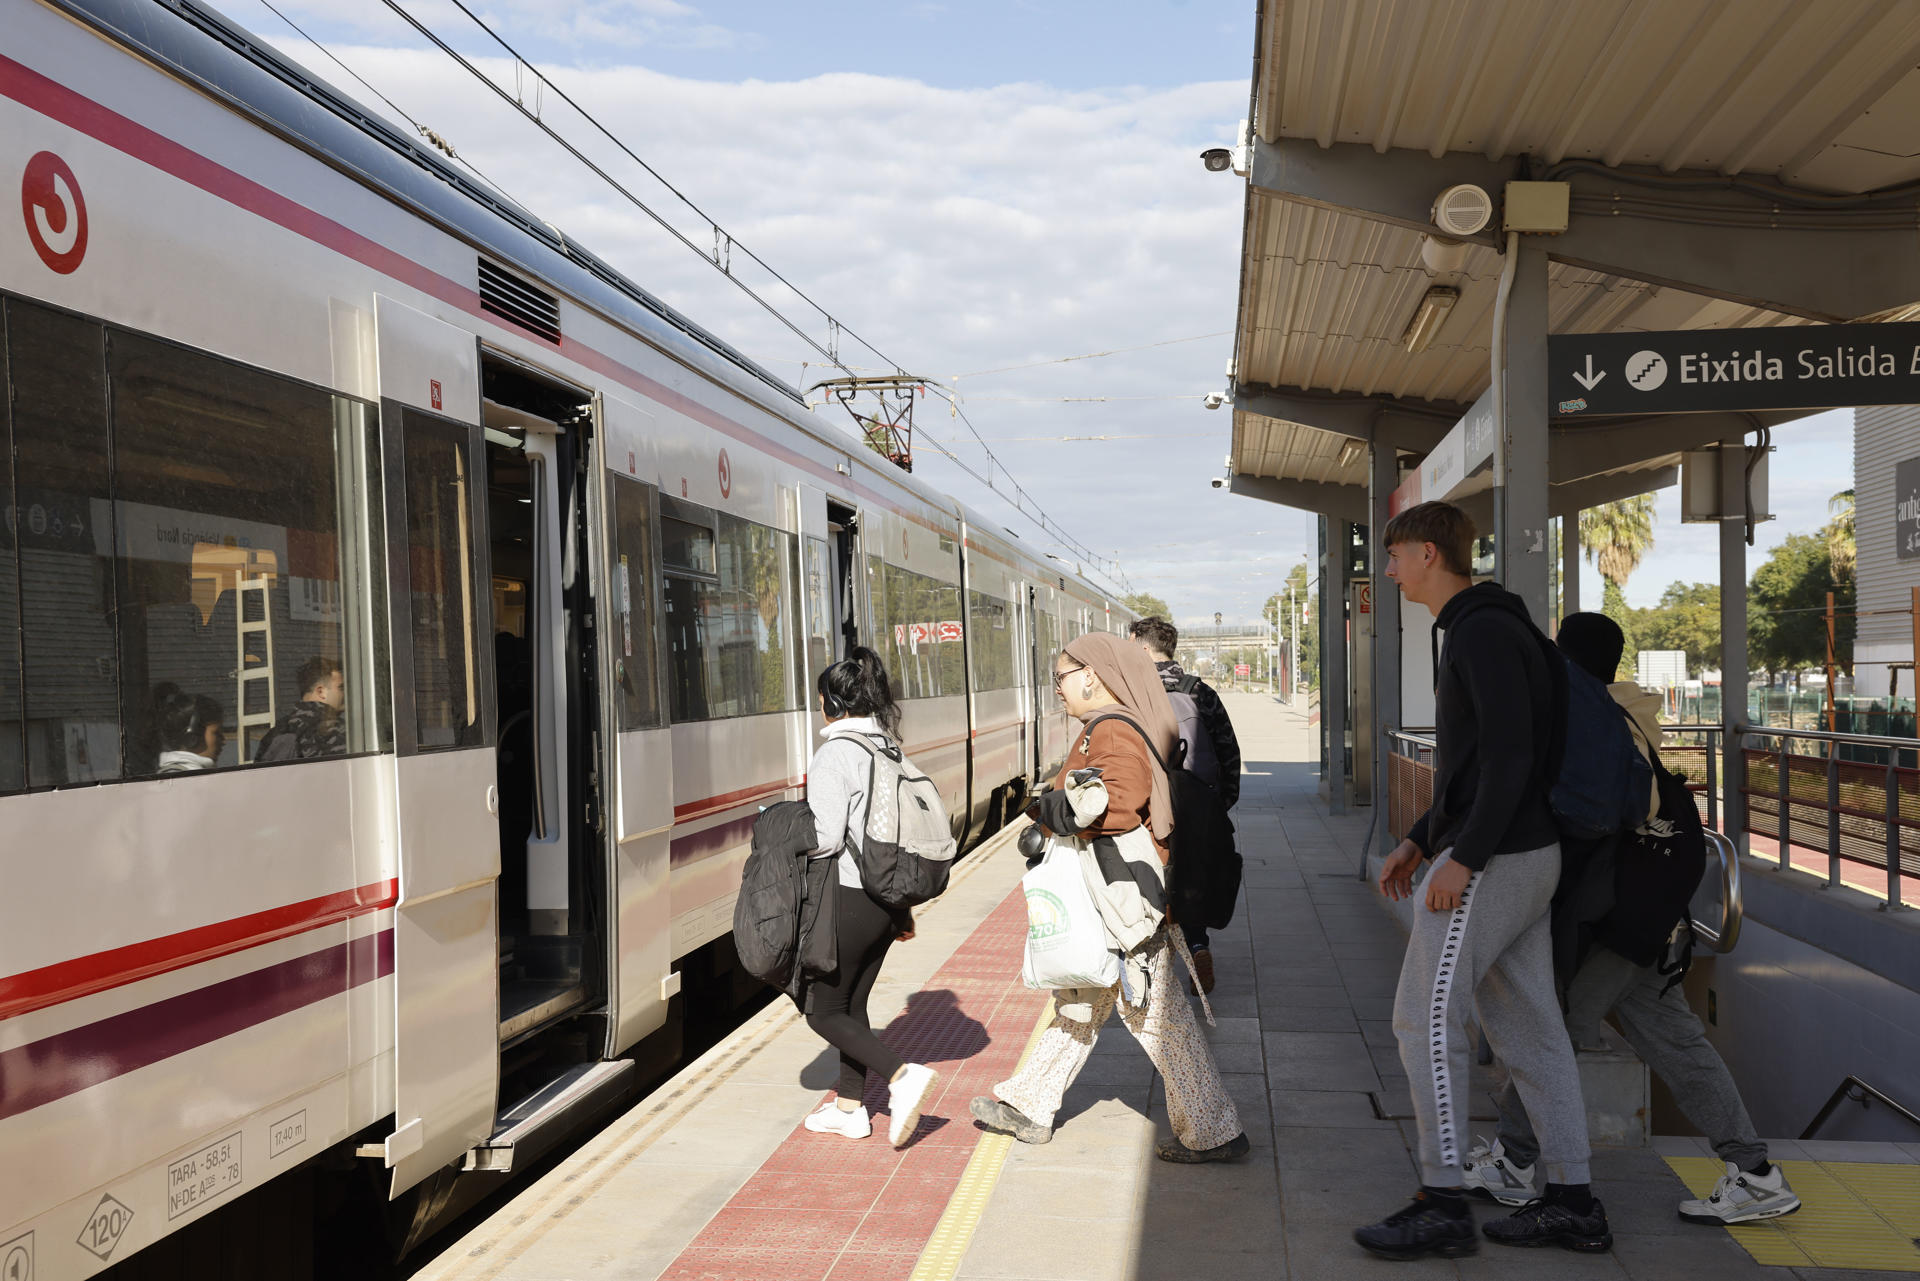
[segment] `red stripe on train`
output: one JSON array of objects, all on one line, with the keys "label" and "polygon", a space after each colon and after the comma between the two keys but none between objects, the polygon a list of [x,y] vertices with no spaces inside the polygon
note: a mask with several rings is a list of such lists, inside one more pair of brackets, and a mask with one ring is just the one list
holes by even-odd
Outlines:
[{"label": "red stripe on train", "polygon": [[398,880],[391,879],[339,893],[323,896],[68,960],[0,979],[0,1019],[9,1018],[190,966],[395,905],[398,897]]}]

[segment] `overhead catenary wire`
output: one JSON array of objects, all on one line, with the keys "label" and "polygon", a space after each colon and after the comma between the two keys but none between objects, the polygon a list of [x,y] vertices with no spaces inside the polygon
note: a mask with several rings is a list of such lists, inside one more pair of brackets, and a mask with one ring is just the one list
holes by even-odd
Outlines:
[{"label": "overhead catenary wire", "polygon": [[[386,7],[681,243],[706,260],[786,328],[835,367],[853,372],[840,358],[838,338],[843,334],[884,362],[894,373],[905,376],[905,368],[844,324],[729,233],[495,31],[485,20],[459,0],[451,2],[516,62],[516,78],[523,67],[539,88],[550,91],[705,222],[715,236],[716,251],[711,255],[545,121],[539,111],[529,110],[519,94],[511,93],[414,16],[397,0],[382,0]],[[991,450],[967,416],[955,404],[955,411],[988,456],[988,475],[983,477],[929,437],[937,451],[960,465],[967,474],[1003,498],[1008,497],[992,482],[992,471],[997,467],[1015,491],[1013,506],[1081,560],[1119,567],[1067,534],[1032,498]],[[831,346],[824,346],[732,272],[730,258],[734,249],[750,259],[828,322]],[[725,243],[728,262],[723,266],[719,246]]]},{"label": "overhead catenary wire", "polygon": [[1115,355],[1197,341],[1229,335],[1233,331],[1218,331],[1210,333],[1164,340],[1140,345],[1116,348],[1078,355],[1046,359],[1027,363],[954,375],[954,379],[976,378],[988,375],[1103,358]]}]

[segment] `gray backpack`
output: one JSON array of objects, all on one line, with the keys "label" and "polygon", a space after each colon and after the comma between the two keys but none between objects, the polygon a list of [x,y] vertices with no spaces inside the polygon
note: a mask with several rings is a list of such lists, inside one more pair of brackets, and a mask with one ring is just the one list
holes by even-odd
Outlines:
[{"label": "gray backpack", "polygon": [[850,733],[837,739],[858,745],[871,756],[865,828],[858,836],[849,831],[848,841],[868,895],[884,906],[897,909],[912,908],[936,897],[945,890],[958,848],[938,788],[888,739]]},{"label": "gray backpack", "polygon": [[1178,724],[1178,735],[1186,747],[1182,765],[1216,790],[1221,786],[1221,771],[1211,738],[1200,719],[1196,700],[1192,692],[1200,683],[1198,677],[1186,673],[1167,694]]}]

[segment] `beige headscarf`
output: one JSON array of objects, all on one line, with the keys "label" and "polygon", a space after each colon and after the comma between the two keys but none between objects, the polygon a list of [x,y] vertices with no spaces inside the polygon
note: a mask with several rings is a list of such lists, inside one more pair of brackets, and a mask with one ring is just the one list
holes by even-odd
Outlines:
[{"label": "beige headscarf", "polygon": [[[1065,647],[1066,656],[1092,669],[1119,705],[1097,709],[1093,715],[1121,713],[1142,727],[1163,761],[1170,758],[1178,738],[1178,724],[1155,666],[1137,642],[1107,633],[1093,632],[1079,637]],[[1153,835],[1163,843],[1173,827],[1173,811],[1168,778],[1157,763],[1151,766],[1152,784],[1149,806],[1149,822]]]}]

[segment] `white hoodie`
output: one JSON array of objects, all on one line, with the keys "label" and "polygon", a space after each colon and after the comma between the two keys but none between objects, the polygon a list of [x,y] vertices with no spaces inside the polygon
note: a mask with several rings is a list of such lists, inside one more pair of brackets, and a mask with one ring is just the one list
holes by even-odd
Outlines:
[{"label": "white hoodie", "polygon": [[809,764],[806,799],[814,815],[817,837],[815,857],[827,857],[840,850],[838,865],[839,884],[859,888],[862,882],[856,860],[845,847],[849,836],[864,833],[867,815],[867,789],[871,775],[872,755],[857,744],[835,744],[835,739],[856,735],[889,739],[872,717],[848,717],[830,723],[819,732],[824,740]]}]

